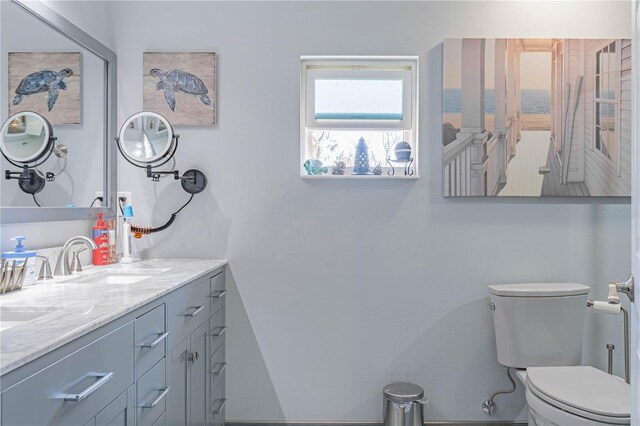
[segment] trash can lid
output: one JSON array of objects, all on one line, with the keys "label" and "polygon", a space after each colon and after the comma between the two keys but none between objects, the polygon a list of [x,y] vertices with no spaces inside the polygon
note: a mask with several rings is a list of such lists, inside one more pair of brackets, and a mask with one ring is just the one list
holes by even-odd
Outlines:
[{"label": "trash can lid", "polygon": [[424,396],[424,392],[421,387],[415,384],[402,382],[395,382],[384,387],[383,391],[384,397],[396,402],[410,402],[422,399]]}]

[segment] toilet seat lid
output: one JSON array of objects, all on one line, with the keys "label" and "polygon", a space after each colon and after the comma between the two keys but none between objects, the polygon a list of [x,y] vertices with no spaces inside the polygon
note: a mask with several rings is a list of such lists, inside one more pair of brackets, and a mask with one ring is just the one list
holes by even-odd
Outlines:
[{"label": "toilet seat lid", "polygon": [[562,297],[588,294],[590,290],[588,286],[577,283],[521,283],[519,284],[496,284],[488,286],[490,293],[497,296],[518,297]]},{"label": "toilet seat lid", "polygon": [[613,376],[590,366],[562,366],[560,367],[533,367],[527,369],[527,383],[532,392],[554,406],[584,417],[591,418],[611,417],[621,419],[630,419],[631,403],[631,386],[618,377]]}]

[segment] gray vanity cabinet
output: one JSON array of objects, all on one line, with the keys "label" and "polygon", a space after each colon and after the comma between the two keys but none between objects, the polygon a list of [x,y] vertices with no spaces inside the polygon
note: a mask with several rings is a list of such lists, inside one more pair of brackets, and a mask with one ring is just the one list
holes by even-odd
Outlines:
[{"label": "gray vanity cabinet", "polygon": [[190,335],[176,346],[170,353],[170,362],[167,375],[169,385],[171,390],[167,396],[166,425],[202,425],[206,423],[207,394],[206,377],[206,352],[207,324],[205,323],[200,326]]},{"label": "gray vanity cabinet", "polygon": [[12,387],[2,392],[2,425],[47,425],[51,424],[70,425],[83,425],[95,417],[124,391],[133,385],[134,371],[133,358],[133,325],[130,321],[125,325],[41,370]]},{"label": "gray vanity cabinet", "polygon": [[[224,384],[219,378],[223,373],[224,349],[222,342],[222,335],[226,329],[224,325],[224,272],[196,283],[193,287],[183,288],[167,301],[169,342],[176,344],[168,351],[167,372],[168,384],[171,390],[167,397],[166,425],[201,425],[210,424],[223,418],[223,410],[219,408],[224,397]],[[213,385],[215,380],[216,389],[218,398],[214,401]],[[198,312],[196,321],[192,314]],[[216,365],[211,365],[215,359]],[[207,314],[199,316],[202,312]]]},{"label": "gray vanity cabinet", "polygon": [[29,363],[2,376],[4,386],[0,387],[0,426],[29,425],[146,426],[159,426],[221,424],[224,420],[224,368],[226,364],[224,356],[224,333],[226,329],[224,314],[224,269],[220,268],[212,273],[185,285]]}]

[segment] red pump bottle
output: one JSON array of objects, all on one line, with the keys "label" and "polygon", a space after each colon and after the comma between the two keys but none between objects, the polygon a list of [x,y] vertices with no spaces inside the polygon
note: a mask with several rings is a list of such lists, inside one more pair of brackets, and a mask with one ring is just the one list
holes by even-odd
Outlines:
[{"label": "red pump bottle", "polygon": [[93,265],[98,266],[109,265],[109,230],[102,218],[104,213],[98,213],[98,219],[96,225],[92,229],[92,237],[98,248],[93,250]]}]

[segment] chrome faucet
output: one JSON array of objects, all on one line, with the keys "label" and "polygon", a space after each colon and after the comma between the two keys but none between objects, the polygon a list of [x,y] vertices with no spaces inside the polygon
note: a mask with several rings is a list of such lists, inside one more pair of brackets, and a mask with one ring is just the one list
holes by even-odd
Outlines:
[{"label": "chrome faucet", "polygon": [[70,262],[69,264],[68,254],[72,246],[78,244],[84,243],[93,250],[98,248],[94,241],[84,236],[76,236],[69,239],[64,245],[62,251],[59,256],[57,260],[54,275],[70,275],[71,273]]}]

